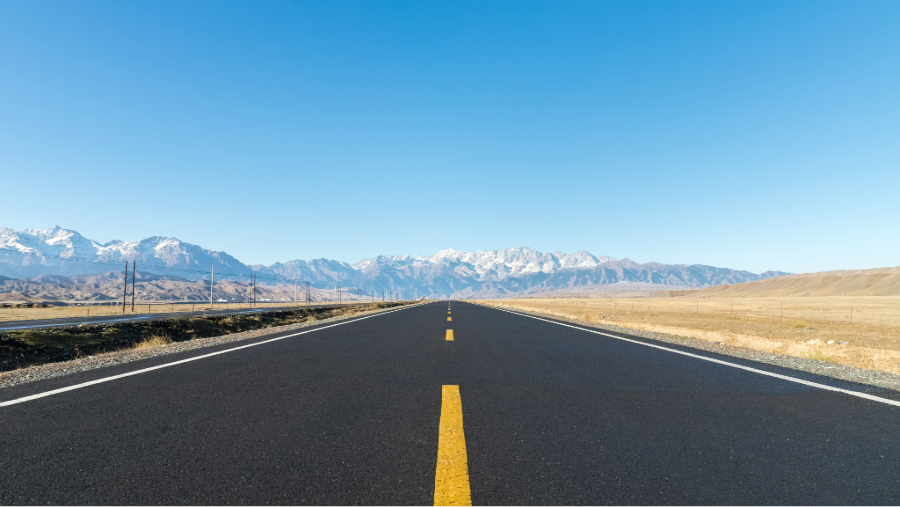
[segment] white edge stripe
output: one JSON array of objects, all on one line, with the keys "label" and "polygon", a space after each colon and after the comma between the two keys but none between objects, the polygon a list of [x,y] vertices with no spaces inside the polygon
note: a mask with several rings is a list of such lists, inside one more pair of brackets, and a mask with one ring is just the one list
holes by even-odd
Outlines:
[{"label": "white edge stripe", "polygon": [[143,369],[91,381],[20,398],[7,401],[0,403],[0,408],[74,390],[131,376],[210,357],[294,337],[313,332],[359,321],[411,308],[411,306],[401,308],[387,311],[325,326],[318,328],[275,338],[202,355]]},{"label": "white edge stripe", "polygon": [[658,349],[736,368],[805,385],[846,394],[894,406],[900,406],[900,402],[863,393],[839,388],[787,376],[758,369],[678,350],[617,336],[603,332],[538,317],[500,308],[490,307],[491,308],[513,314],[567,327],[616,339]]}]

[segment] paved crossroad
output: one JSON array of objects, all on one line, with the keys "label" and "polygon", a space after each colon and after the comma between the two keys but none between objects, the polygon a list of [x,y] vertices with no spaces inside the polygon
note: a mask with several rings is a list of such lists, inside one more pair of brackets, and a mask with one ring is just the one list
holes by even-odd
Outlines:
[{"label": "paved crossroad", "polygon": [[459,302],[439,302],[395,310],[360,319],[143,361],[0,390],[0,503],[243,504],[420,504],[470,502],[477,504],[897,504],[900,500],[900,428],[893,394],[869,388],[869,399],[853,395],[864,386],[686,349],[653,347],[529,317]]}]

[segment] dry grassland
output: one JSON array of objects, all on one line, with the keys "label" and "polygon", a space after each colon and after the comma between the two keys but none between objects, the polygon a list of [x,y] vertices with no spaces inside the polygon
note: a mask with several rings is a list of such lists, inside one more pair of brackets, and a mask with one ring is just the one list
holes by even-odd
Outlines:
[{"label": "dry grassland", "polygon": [[851,366],[900,374],[900,297],[807,297],[803,298],[743,298],[734,300],[705,298],[613,299],[539,299],[484,300],[479,303],[510,309],[530,310],[593,323],[609,324],[629,328],[690,337],[772,353],[821,360]]},{"label": "dry grassland", "polygon": [[868,296],[891,297],[900,296],[900,267],[865,270],[821,272],[771,278],[755,282],[709,287],[692,293],[689,297],[732,298],[800,297],[857,297]]},{"label": "dry grassland", "polygon": [[[83,317],[122,315],[122,306],[87,305],[85,306],[60,306],[41,308],[14,308],[0,308],[0,322]],[[177,303],[173,304],[165,303],[136,303],[134,312],[131,311],[131,304],[126,305],[125,315],[156,313],[165,313],[198,311],[211,308],[209,303]],[[253,305],[248,303],[213,303],[212,308],[216,310],[280,307],[296,306],[288,302],[266,302]],[[312,306],[337,304],[335,301],[326,303],[313,303]],[[307,305],[300,303],[296,308],[302,308]],[[356,301],[345,301],[344,303],[356,303]],[[363,302],[368,304],[368,300]]]}]

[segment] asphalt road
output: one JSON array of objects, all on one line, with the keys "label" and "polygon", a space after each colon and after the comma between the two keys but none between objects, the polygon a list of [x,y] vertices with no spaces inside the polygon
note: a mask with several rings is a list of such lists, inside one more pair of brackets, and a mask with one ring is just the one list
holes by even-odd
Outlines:
[{"label": "asphalt road", "polygon": [[[839,388],[890,397],[877,389],[703,352],[689,352],[730,363],[722,364],[613,338],[523,316],[453,301],[451,322],[447,322],[447,302],[436,302],[387,312],[311,332],[0,407],[0,504],[433,504],[443,386],[459,385],[471,499],[476,504],[900,504],[900,407],[734,367],[742,365]],[[265,340],[261,339],[157,358],[0,390],[0,403]],[[445,340],[452,327],[454,341]]]},{"label": "asphalt road", "polygon": [[94,324],[156,320],[162,320],[174,318],[186,318],[206,316],[229,315],[265,312],[311,308],[333,307],[346,306],[337,304],[320,304],[322,305],[271,307],[215,310],[183,312],[168,312],[137,314],[111,315],[103,316],[29,320],[0,322],[0,331],[6,330],[27,329],[67,326],[85,324]]}]

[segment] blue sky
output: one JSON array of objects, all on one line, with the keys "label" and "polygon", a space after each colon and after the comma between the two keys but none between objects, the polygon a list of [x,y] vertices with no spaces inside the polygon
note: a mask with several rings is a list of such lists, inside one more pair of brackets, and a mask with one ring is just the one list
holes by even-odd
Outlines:
[{"label": "blue sky", "polygon": [[797,272],[900,266],[900,2],[815,2],[161,2],[0,2],[0,225],[18,229],[59,225],[99,241],[164,235],[227,252],[249,264],[322,257],[352,262],[380,254],[431,254],[441,249],[504,249],[514,245],[670,263],[700,263],[759,272],[769,268]]}]

